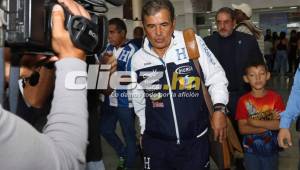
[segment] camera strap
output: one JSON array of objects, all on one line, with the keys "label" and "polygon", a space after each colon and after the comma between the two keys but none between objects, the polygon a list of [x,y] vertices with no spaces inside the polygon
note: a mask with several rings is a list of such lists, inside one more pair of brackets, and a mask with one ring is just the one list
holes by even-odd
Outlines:
[{"label": "camera strap", "polygon": [[78,16],[70,16],[72,17],[68,20],[67,21],[67,28],[70,35],[71,39],[75,46],[87,52],[88,53],[94,53],[97,48],[99,40],[98,38],[99,32],[99,28],[97,24],[92,21],[85,18],[86,17]]}]

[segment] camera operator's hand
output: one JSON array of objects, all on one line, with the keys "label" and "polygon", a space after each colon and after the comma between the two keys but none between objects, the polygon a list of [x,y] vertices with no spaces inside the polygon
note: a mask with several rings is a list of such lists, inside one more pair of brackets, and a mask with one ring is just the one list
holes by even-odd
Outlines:
[{"label": "camera operator's hand", "polygon": [[113,74],[117,69],[117,61],[115,57],[110,53],[104,53],[101,58],[100,60],[100,64],[110,65],[110,67],[111,65],[110,74]]},{"label": "camera operator's hand", "polygon": [[[68,57],[75,57],[84,60],[86,56],[84,51],[74,46],[70,38],[70,36],[68,32],[65,28],[64,20],[65,20],[63,8],[59,5],[55,5],[53,8],[52,13],[52,46],[53,50],[57,53],[60,59]],[[63,5],[69,10],[72,14],[82,16],[87,18],[90,19],[90,16],[88,12],[80,5],[74,1],[72,0],[59,0],[59,3]]]},{"label": "camera operator's hand", "polygon": [[55,56],[51,56],[51,57],[38,54],[39,55],[29,55],[25,54],[27,55],[23,55],[20,62],[21,68],[24,67],[28,69],[34,69],[35,66],[42,65],[42,63],[50,63],[55,62],[59,59]]},{"label": "camera operator's hand", "polygon": [[[20,77],[23,77],[23,96],[27,106],[30,106],[34,108],[41,108],[45,105],[53,91],[54,87],[55,77],[54,62],[58,60],[59,59],[55,56],[48,57],[41,55],[31,56],[33,55],[24,55],[21,60]],[[39,76],[37,84],[33,85],[29,83],[29,81],[34,74],[36,74],[37,72]]]},{"label": "camera operator's hand", "polygon": [[[117,69],[117,62],[116,58],[111,54],[113,53],[104,53],[101,58],[100,60],[100,64],[103,65],[109,65],[111,66],[109,72],[110,70],[110,77]],[[113,90],[110,86],[110,84],[109,84],[107,89],[102,91],[102,93],[106,95],[110,95],[113,91]]]}]

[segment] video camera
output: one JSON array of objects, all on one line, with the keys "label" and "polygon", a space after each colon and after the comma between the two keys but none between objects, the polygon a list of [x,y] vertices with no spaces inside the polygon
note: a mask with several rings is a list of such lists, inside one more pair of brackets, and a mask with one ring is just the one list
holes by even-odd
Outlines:
[{"label": "video camera", "polygon": [[[52,53],[51,46],[51,16],[52,8],[56,2],[56,0],[1,0],[6,2],[6,15],[7,25],[4,34],[5,46],[29,53]],[[91,21],[86,18],[72,15],[68,10],[64,9],[65,13],[65,25],[75,46],[82,49],[88,53],[86,54],[92,54],[100,52],[105,47],[107,39],[107,19],[104,14],[108,9],[104,0],[76,0],[76,2],[80,3],[84,8],[88,10],[92,17]],[[125,0],[105,0],[115,6],[123,5],[122,4]]]}]

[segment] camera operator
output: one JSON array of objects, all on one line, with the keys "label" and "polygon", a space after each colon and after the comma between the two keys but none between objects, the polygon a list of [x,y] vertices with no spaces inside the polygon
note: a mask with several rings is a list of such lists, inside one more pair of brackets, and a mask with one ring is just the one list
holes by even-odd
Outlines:
[{"label": "camera operator", "polygon": [[[43,133],[38,133],[34,128],[24,121],[13,114],[5,110],[0,105],[0,159],[1,169],[12,170],[16,169],[29,170],[56,170],[54,169],[71,170],[84,169],[85,165],[85,154],[87,142],[87,121],[88,115],[87,111],[86,90],[69,90],[65,88],[65,78],[66,74],[72,71],[86,71],[85,52],[75,47],[71,41],[69,34],[65,29],[64,24],[64,15],[63,10],[60,5],[55,5],[52,14],[52,48],[57,53],[56,72],[56,76],[54,94],[51,110]],[[80,15],[87,18],[90,18],[89,14],[77,3],[71,0],[59,0],[59,4],[63,5],[75,15]],[[85,77],[84,80],[80,79],[80,83],[85,83]]]}]

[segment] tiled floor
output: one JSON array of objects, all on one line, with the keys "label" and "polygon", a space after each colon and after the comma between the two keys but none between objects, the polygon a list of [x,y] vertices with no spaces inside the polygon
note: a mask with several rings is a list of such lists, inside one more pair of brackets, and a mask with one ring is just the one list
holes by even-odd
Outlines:
[{"label": "tiled floor", "polygon": [[[282,152],[280,152],[279,169],[280,170],[297,170],[298,158],[298,135],[293,125],[292,129],[293,139],[293,146],[290,148]],[[287,77],[273,76],[271,80],[269,82],[269,87],[275,90],[280,93],[283,97],[285,102],[286,101],[287,101],[292,81],[292,79]],[[110,146],[111,145],[107,144],[105,140],[102,140],[103,156],[104,161],[106,169],[107,170],[116,170],[118,157],[117,159],[116,154]],[[137,165],[136,169],[138,170],[142,170],[141,161],[137,161]],[[216,169],[214,165],[212,164],[210,169],[215,170]],[[118,134],[120,134],[120,129],[118,125]]]}]

